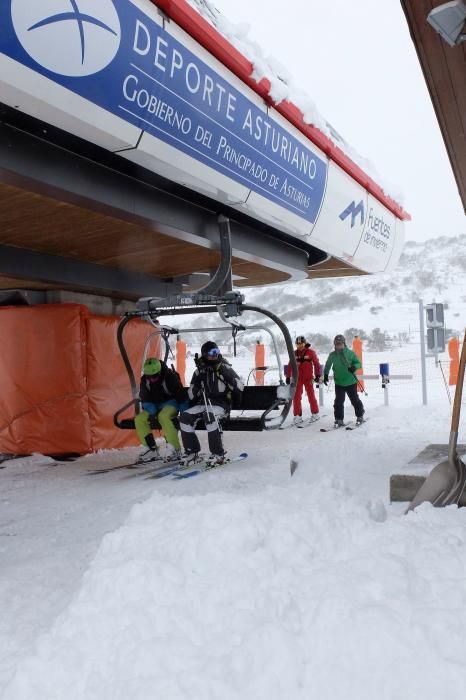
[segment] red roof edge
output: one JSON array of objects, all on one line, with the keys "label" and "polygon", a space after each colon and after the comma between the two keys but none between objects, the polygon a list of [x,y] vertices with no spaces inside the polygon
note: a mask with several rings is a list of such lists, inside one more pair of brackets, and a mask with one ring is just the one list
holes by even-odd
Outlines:
[{"label": "red roof edge", "polygon": [[314,126],[305,123],[301,110],[292,103],[284,101],[277,104],[269,95],[270,83],[266,78],[257,83],[251,76],[253,69],[251,62],[247,59],[185,0],[150,0],[169,17],[256,93],[302,133],[350,176],[376,198],[400,220],[411,220],[411,216],[394,200],[383,192],[382,188],[325,135]]}]

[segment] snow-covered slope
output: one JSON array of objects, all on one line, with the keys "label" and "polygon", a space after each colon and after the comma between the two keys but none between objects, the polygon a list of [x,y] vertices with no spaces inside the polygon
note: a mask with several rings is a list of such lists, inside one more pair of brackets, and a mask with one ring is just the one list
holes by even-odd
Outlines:
[{"label": "snow-covered slope", "polygon": [[[430,408],[377,408],[367,425],[355,432],[319,433],[318,424],[302,431],[294,429],[266,434],[227,434],[229,451],[248,450],[249,460],[184,481],[150,481],[116,472],[99,477],[86,477],[87,466],[123,461],[126,455],[107,453],[59,468],[32,460],[10,463],[0,473],[2,516],[0,527],[2,605],[0,612],[0,695],[3,700],[240,700],[353,700],[382,697],[386,700],[462,700],[466,692],[466,588],[466,509],[424,507],[404,517],[402,504],[388,505],[388,478],[429,442],[444,442],[448,432],[449,405],[444,401]],[[289,463],[291,456],[300,463],[291,479]]]},{"label": "snow-covered slope", "polygon": [[[423,243],[407,242],[398,267],[388,274],[308,280],[256,288],[242,288],[247,302],[275,312],[287,325],[293,338],[304,334],[321,354],[331,351],[333,338],[336,333],[346,333],[349,344],[356,329],[365,341],[378,329],[385,334],[394,346],[419,344],[419,298],[426,304],[436,301],[445,304],[445,322],[449,334],[461,335],[466,324],[466,287],[464,283],[466,268],[466,235],[455,237],[440,237]],[[178,317],[172,324],[181,329],[199,327],[206,323],[206,317]],[[197,350],[203,335],[186,334],[185,338],[190,347]],[[249,323],[257,323],[259,317],[250,315],[245,318]],[[269,340],[266,334],[256,333],[267,344]],[[365,350],[375,349],[366,341]],[[222,336],[218,335],[217,342],[222,343]],[[214,324],[210,316],[209,325]]]},{"label": "snow-covered slope", "polygon": [[310,336],[317,333],[332,335],[350,328],[362,329],[368,334],[378,326],[392,336],[401,333],[412,334],[418,327],[418,300],[422,298],[425,304],[434,301],[446,303],[448,307],[445,314],[447,327],[455,332],[461,332],[466,323],[466,287],[464,283],[464,275],[466,271],[466,235],[454,238],[440,237],[423,243],[407,242],[398,267],[391,274],[306,281],[272,286],[258,290],[253,288],[244,290],[248,301],[273,310],[284,320],[293,332]]}]

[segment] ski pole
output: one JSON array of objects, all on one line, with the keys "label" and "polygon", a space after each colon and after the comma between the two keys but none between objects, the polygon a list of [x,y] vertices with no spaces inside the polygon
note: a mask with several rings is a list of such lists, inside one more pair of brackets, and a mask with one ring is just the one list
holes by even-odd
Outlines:
[{"label": "ski pole", "polygon": [[[221,433],[221,429],[217,417],[214,412],[212,404],[210,399],[207,400],[206,395],[204,383],[205,382],[201,381],[201,387],[205,406],[207,418],[211,415],[213,417],[213,421],[216,425],[219,432]],[[210,405],[210,410],[208,409]]]},{"label": "ski pole", "polygon": [[439,363],[438,363],[440,367],[443,379],[446,391],[449,402],[451,405],[451,397],[450,392],[446,379],[443,369],[441,360],[439,360]]},{"label": "ski pole", "polygon": [[357,383],[358,387],[363,394],[367,397],[368,395],[362,383],[355,374],[352,376],[355,376]]}]

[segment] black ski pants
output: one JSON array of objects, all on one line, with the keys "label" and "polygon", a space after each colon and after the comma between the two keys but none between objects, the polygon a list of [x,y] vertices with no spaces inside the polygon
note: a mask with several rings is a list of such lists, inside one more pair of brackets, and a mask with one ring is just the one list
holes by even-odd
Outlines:
[{"label": "black ski pants", "polygon": [[181,413],[179,420],[183,446],[186,453],[198,453],[200,450],[200,443],[195,431],[196,424],[199,420],[203,420],[207,431],[209,447],[212,454],[220,456],[224,455],[225,451],[223,447],[222,435],[219,429],[219,420],[226,415],[226,411],[224,407],[217,405],[210,405],[207,412],[205,405],[196,405]]},{"label": "black ski pants", "polygon": [[353,385],[345,386],[335,385],[335,390],[334,413],[335,420],[344,420],[344,407],[345,397],[347,394],[355,411],[356,418],[362,417],[364,413],[364,406],[358,395],[357,388],[357,383],[351,384]]}]

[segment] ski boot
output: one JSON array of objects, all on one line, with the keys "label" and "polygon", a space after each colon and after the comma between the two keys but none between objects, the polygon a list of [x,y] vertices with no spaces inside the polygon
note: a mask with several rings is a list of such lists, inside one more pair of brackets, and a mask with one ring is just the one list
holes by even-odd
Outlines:
[{"label": "ski boot", "polygon": [[159,460],[160,458],[158,451],[156,449],[148,448],[143,448],[139,455],[136,464],[144,464]]},{"label": "ski boot", "polygon": [[186,469],[192,467],[201,460],[200,453],[196,452],[186,452],[180,457],[179,464],[181,469]]},{"label": "ski boot", "polygon": [[227,461],[226,453],[225,453],[221,455],[214,454],[210,454],[206,461],[207,464],[212,467],[217,466],[224,465]]},{"label": "ski boot", "polygon": [[183,456],[181,450],[172,448],[173,449],[167,449],[166,453],[163,459],[163,462],[168,464],[173,463],[179,463]]}]

